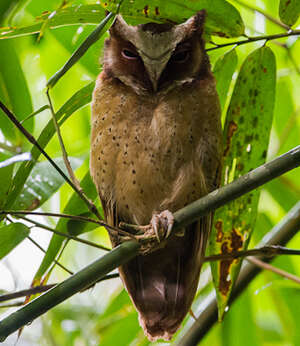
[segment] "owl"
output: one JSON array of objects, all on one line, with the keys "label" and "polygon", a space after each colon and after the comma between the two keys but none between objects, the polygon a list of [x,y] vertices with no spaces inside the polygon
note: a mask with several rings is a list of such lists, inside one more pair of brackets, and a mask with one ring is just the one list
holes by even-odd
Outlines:
[{"label": "owl", "polygon": [[[208,237],[211,227],[212,215],[208,215],[175,233],[170,232],[172,225],[172,213],[205,195],[219,186],[222,152],[222,135],[219,102],[203,38],[205,11],[202,10],[182,24],[177,25],[149,23],[130,27],[119,14],[109,30],[110,36],[105,43],[103,59],[103,69],[97,79],[92,101],[92,121],[90,171],[100,197],[107,223],[116,227],[121,222],[142,225],[151,224],[155,232],[163,227],[170,235],[162,247],[145,255],[140,255],[119,268],[121,278],[139,315],[139,322],[150,341],[161,338],[169,341],[190,309],[196,291]],[[111,236],[112,245],[117,246],[121,240]]]}]

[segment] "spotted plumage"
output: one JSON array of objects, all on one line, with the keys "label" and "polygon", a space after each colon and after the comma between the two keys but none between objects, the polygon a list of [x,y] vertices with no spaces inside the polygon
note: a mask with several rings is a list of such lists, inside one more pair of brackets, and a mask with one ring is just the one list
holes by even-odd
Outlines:
[{"label": "spotted plumage", "polygon": [[[177,26],[148,23],[134,27],[127,25],[119,15],[110,30],[110,38],[106,41],[102,71],[97,80],[93,96],[92,113],[91,157],[90,162],[91,174],[98,191],[108,224],[118,225],[120,221],[142,225],[149,224],[153,214],[167,210],[174,212],[218,187],[222,152],[222,138],[219,102],[204,45],[202,35],[205,12],[201,11],[186,22]],[[161,338],[169,340],[180,325],[190,307],[196,291],[200,270],[211,225],[211,214],[168,238],[164,248],[144,256],[140,255],[119,269],[121,277],[138,312],[140,323],[150,340]],[[116,239],[112,239],[113,247],[119,243]]]}]

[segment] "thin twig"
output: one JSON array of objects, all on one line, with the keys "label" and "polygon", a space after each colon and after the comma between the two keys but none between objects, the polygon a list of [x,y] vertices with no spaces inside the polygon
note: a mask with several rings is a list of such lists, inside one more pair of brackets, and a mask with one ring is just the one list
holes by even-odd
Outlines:
[{"label": "thin twig", "polygon": [[97,224],[106,228],[111,228],[109,229],[116,231],[117,233],[119,229],[115,227],[109,225],[103,221],[90,218],[78,215],[65,214],[59,213],[45,212],[41,212],[22,210],[2,210],[1,212],[0,210],[0,215],[8,215],[6,214],[15,215],[32,215],[49,216],[54,217],[65,218],[83,222],[87,222]]},{"label": "thin twig", "polygon": [[16,302],[12,304],[8,304],[0,305],[0,309],[2,308],[6,308],[17,307],[22,306],[24,303],[20,301],[21,302]]},{"label": "thin twig", "polygon": [[232,45],[239,46],[245,44],[262,40],[266,40],[266,41],[287,37],[292,36],[296,36],[300,35],[300,30],[294,30],[287,33],[276,34],[272,35],[264,35],[252,37],[248,37],[247,39],[239,41],[235,41],[227,43],[221,44],[219,44],[213,43],[217,46],[206,49],[206,51],[210,51],[221,48],[229,46],[234,46]]},{"label": "thin twig", "polygon": [[79,221],[94,223],[104,227],[111,233],[116,235],[119,234],[127,237],[134,238],[134,235],[131,234],[119,228],[110,225],[100,220],[95,220],[90,218],[77,215],[63,214],[59,213],[41,212],[37,212],[25,211],[27,210],[19,211],[4,210],[0,211],[0,215],[8,215],[6,214],[15,215],[35,215],[50,216],[64,218],[73,219]]},{"label": "thin twig", "polygon": [[261,14],[270,21],[277,25],[286,30],[290,30],[291,28],[287,25],[281,22],[281,21],[274,17],[268,14],[268,13],[257,7],[252,5],[251,6],[247,4],[242,1],[238,0],[232,0],[235,2],[246,8],[251,11],[260,13]]},{"label": "thin twig", "polygon": [[[52,288],[58,284],[59,283],[54,283],[52,284],[35,286],[28,289],[22,290],[15,292],[7,294],[0,295],[0,302],[2,302],[22,297],[25,297],[30,295],[34,295],[40,293],[42,293]],[[105,276],[97,282],[97,283],[102,281],[120,277],[118,273],[113,273],[115,274],[110,274]]]},{"label": "thin twig", "polygon": [[267,263],[259,259],[252,257],[248,257],[247,260],[248,261],[263,269],[271,271],[281,276],[300,284],[300,277],[294,275]]},{"label": "thin twig", "polygon": [[84,244],[103,250],[108,251],[112,250],[106,247],[92,242],[69,234],[58,231],[48,226],[42,224],[34,220],[28,218],[24,216],[19,216],[20,218],[33,224],[37,227],[44,229],[53,233],[69,239],[71,239]]},{"label": "thin twig", "polygon": [[0,142],[0,148],[6,151],[10,152],[14,154],[20,154],[22,151],[21,147],[8,145],[2,142]]},{"label": "thin twig", "polygon": [[36,140],[22,125],[11,111],[0,101],[0,107],[6,115],[23,134],[28,140],[32,144],[39,149],[39,150],[57,171],[74,190],[87,206],[90,211],[97,216],[97,218],[101,220],[101,216],[98,211],[94,204],[89,201],[90,200],[85,197],[85,195],[81,193],[73,183],[61,169],[44,150]]},{"label": "thin twig", "polygon": [[[44,253],[46,253],[46,250],[36,242],[33,238],[28,235],[26,238],[34,244],[38,249]],[[71,275],[73,275],[73,272],[68,269],[57,260],[54,260],[55,264],[56,264],[64,270]],[[11,223],[13,223],[13,220],[12,220],[8,217],[5,218]]]},{"label": "thin twig", "polygon": [[[44,253],[46,253],[46,250],[41,247],[34,239],[29,236],[27,236],[28,241],[29,240]],[[68,269],[58,261],[54,259],[55,264],[57,265],[71,275],[75,274],[70,270]]]},{"label": "thin twig", "polygon": [[[71,179],[73,183],[82,194],[84,194],[79,182],[74,173],[69,160],[62,137],[61,133],[60,128],[56,119],[56,117],[53,106],[50,96],[49,91],[49,89],[47,89],[46,93],[48,100],[51,114],[53,119],[54,125],[59,141],[63,157],[64,163]],[[90,203],[92,203],[91,200]]]},{"label": "thin twig", "polygon": [[296,249],[291,249],[287,248],[277,245],[274,245],[270,246],[266,246],[258,248],[251,249],[243,251],[238,251],[233,253],[219,254],[207,256],[204,258],[204,262],[209,262],[213,261],[226,260],[226,259],[231,260],[242,257],[254,256],[273,257],[279,255],[300,255],[300,250]]}]

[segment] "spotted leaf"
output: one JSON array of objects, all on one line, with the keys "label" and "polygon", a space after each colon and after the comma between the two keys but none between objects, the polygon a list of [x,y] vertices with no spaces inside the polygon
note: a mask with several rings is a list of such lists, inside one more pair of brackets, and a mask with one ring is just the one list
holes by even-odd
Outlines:
[{"label": "spotted leaf", "polygon": [[[222,176],[222,184],[226,184],[264,163],[266,158],[272,121],[275,96],[276,70],[274,53],[267,47],[263,47],[256,50],[248,56],[241,67],[227,113],[226,121],[224,129],[224,162]],[[209,248],[211,253],[225,254],[246,249],[248,245],[251,233],[255,225],[259,195],[259,191],[255,190],[220,208],[215,214]],[[225,310],[231,291],[239,271],[241,263],[241,259],[212,262],[211,266],[216,289],[219,308],[219,318],[221,319]]]}]

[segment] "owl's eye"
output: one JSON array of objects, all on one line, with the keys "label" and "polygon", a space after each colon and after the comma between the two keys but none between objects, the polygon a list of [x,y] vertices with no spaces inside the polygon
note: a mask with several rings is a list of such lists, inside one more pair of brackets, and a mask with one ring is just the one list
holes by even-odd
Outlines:
[{"label": "owl's eye", "polygon": [[190,53],[189,50],[185,49],[187,50],[181,50],[174,53],[171,58],[172,62],[181,63],[185,62],[189,57]]},{"label": "owl's eye", "polygon": [[135,60],[138,59],[139,55],[138,57],[138,54],[132,51],[127,49],[123,49],[122,52],[122,56],[126,58],[127,59]]}]

